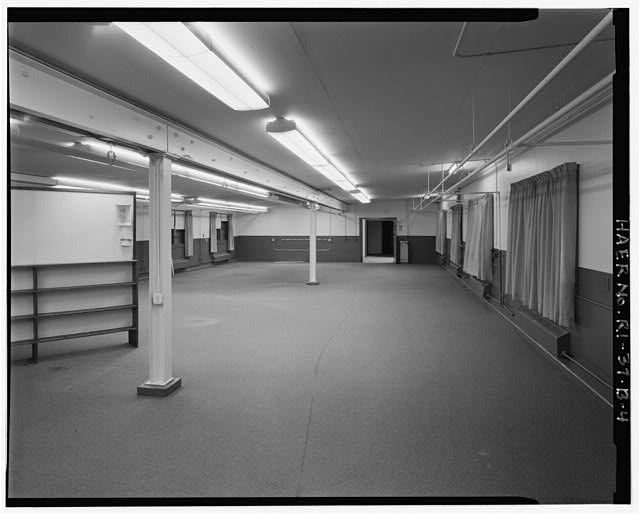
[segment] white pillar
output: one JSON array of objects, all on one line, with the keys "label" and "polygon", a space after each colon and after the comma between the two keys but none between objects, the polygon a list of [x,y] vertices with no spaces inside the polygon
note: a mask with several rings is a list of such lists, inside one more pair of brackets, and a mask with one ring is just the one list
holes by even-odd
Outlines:
[{"label": "white pillar", "polygon": [[228,251],[231,252],[235,250],[235,245],[234,247],[235,239],[234,241],[235,236],[234,225],[234,214],[227,214],[228,228]]},{"label": "white pillar", "polygon": [[172,376],[172,284],[171,267],[172,263],[170,235],[171,219],[171,160],[160,154],[149,155],[150,226],[149,265],[149,377],[147,382],[137,387],[138,395],[166,396],[180,386],[181,380]]},{"label": "white pillar", "polygon": [[316,278],[316,262],[317,258],[316,243],[316,215],[317,205],[313,202],[310,207],[310,225],[309,248],[309,281],[305,284],[310,285],[317,285],[319,284]]}]

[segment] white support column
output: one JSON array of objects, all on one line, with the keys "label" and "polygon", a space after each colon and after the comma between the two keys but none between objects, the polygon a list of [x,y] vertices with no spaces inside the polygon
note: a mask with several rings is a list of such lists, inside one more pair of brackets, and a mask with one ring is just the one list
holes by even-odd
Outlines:
[{"label": "white support column", "polygon": [[309,248],[309,281],[305,284],[310,285],[319,285],[318,281],[316,279],[316,263],[317,259],[316,240],[316,216],[317,204],[312,203],[310,207],[310,225]]},{"label": "white support column", "polygon": [[228,251],[232,253],[235,249],[235,240],[234,219],[234,215],[230,213],[227,215],[228,227]]},{"label": "white support column", "polygon": [[138,395],[167,396],[181,385],[181,379],[172,377],[172,292],[170,228],[171,222],[171,161],[161,154],[149,155],[150,228],[149,265],[149,380],[137,388]]}]

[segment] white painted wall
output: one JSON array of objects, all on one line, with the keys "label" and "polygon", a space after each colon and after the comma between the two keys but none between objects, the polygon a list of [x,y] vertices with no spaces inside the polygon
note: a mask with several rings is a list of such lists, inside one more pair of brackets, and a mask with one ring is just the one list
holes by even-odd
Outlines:
[{"label": "white painted wall", "polygon": [[77,192],[26,190],[11,190],[11,265],[45,264],[129,260],[133,258],[133,246],[122,246],[120,240],[124,236],[132,236],[133,227],[122,227],[117,225],[116,204],[125,204],[133,207],[133,196],[129,194],[104,194]]},{"label": "white painted wall", "polygon": [[[393,217],[397,218],[398,236],[435,236],[437,216],[437,208],[433,207],[421,212],[412,212],[412,200],[397,200],[395,201],[373,201],[367,205],[362,204],[349,206],[349,210],[341,215],[336,212],[318,211],[316,220],[318,236],[355,236],[359,234],[358,221],[360,217],[371,218],[382,218]],[[236,236],[280,236],[305,235],[309,233],[309,210],[295,206],[275,205],[269,209],[269,213],[256,215],[250,214],[236,214]]]},{"label": "white painted wall", "polygon": [[[565,162],[577,162],[579,166],[578,266],[608,273],[612,273],[612,184],[613,178],[612,145],[595,144],[577,145],[566,144],[558,146],[541,146],[532,148],[514,160],[511,173],[506,171],[506,162],[494,169],[462,190],[465,191],[500,191],[500,205],[495,207],[501,217],[499,231],[494,231],[494,246],[506,249],[508,221],[508,206],[511,183],[551,169]],[[605,140],[612,140],[612,104],[608,103],[601,108],[562,130],[543,143],[550,143]],[[466,228],[466,217],[462,223]]]}]

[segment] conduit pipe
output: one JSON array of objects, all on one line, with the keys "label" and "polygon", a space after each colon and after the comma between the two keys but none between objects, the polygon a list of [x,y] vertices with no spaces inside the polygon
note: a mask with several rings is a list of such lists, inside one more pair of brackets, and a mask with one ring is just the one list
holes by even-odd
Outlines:
[{"label": "conduit pipe", "polygon": [[[545,77],[511,112],[476,146],[469,153],[458,165],[456,170],[460,170],[467,161],[469,160],[501,129],[521,110],[552,80],[587,46],[602,32],[612,23],[613,13],[609,12]],[[432,191],[434,191],[445,182],[446,176]],[[423,195],[419,207],[424,201],[427,195]]]},{"label": "conduit pipe", "polygon": [[[605,88],[612,83],[614,72],[612,72],[595,84],[576,97],[569,103],[533,128],[519,138],[513,143],[513,147],[518,147],[549,125],[565,115],[573,109],[589,98]],[[488,161],[452,186],[440,193],[440,195],[444,195],[465,182],[505,156],[508,150],[504,149]],[[423,210],[438,199],[436,197],[423,207]]]}]

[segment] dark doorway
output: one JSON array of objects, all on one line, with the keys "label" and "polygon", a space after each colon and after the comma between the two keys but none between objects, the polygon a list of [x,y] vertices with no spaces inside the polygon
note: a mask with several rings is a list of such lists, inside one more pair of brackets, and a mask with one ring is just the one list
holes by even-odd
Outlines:
[{"label": "dark doorway", "polygon": [[367,241],[366,239],[367,256],[394,257],[394,221],[390,220],[367,220],[366,223]]},{"label": "dark doorway", "polygon": [[218,253],[226,253],[228,250],[228,221],[223,220],[221,223],[221,228],[217,230],[217,237]]}]

